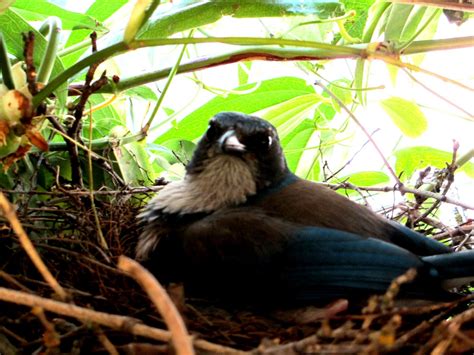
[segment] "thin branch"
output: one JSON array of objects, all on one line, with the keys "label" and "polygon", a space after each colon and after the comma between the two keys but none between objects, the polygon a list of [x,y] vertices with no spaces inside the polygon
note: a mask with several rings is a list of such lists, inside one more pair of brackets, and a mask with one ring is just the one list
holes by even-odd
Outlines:
[{"label": "thin branch", "polygon": [[338,104],[352,119],[356,123],[366,136],[372,144],[390,173],[397,183],[397,186],[403,186],[403,184],[392,168],[370,133],[367,130],[358,119],[347,107],[328,87],[319,80],[315,80],[315,85],[320,86],[329,96],[335,100]]},{"label": "thin branch", "polygon": [[34,247],[19,221],[14,208],[6,198],[4,194],[0,192],[0,209],[2,210],[5,217],[9,222],[13,230],[18,237],[20,243],[39,272],[50,286],[62,300],[68,299],[68,295],[51,273]]},{"label": "thin branch", "polygon": [[26,68],[26,72],[28,87],[29,90],[32,95],[36,95],[38,93],[38,89],[36,79],[37,75],[36,70],[34,64],[33,56],[34,52],[34,43],[35,37],[34,32],[30,31],[26,34],[23,34],[24,48],[24,52],[23,52],[25,60]]},{"label": "thin branch", "polygon": [[319,183],[325,186],[335,189],[345,188],[357,191],[358,190],[370,191],[379,192],[383,192],[398,191],[403,194],[407,193],[411,193],[415,195],[427,198],[432,198],[440,201],[458,206],[467,209],[474,210],[474,206],[462,201],[457,200],[441,194],[417,189],[404,186],[394,186],[372,187],[357,187],[352,184],[347,182],[344,182],[339,184]]},{"label": "thin branch", "polygon": [[[447,180],[447,182],[441,194],[442,196],[446,196],[451,186],[454,181],[454,173],[458,167],[456,164],[457,158],[457,152],[459,148],[459,143],[454,140],[453,149],[453,153],[452,162],[443,170],[444,176]],[[439,205],[441,202],[441,200],[436,200],[436,202],[431,205],[423,214],[415,219],[414,224],[430,215]]]},{"label": "thin branch", "polygon": [[[38,306],[52,312],[84,321],[88,321],[107,326],[114,329],[124,331],[135,335],[166,342],[171,341],[171,333],[167,331],[148,326],[141,323],[141,321],[135,318],[96,311],[71,304],[41,297],[23,292],[0,287],[0,300],[32,307]],[[203,340],[193,340],[194,347],[213,353],[222,353],[240,355],[247,354],[241,351],[211,343]]]},{"label": "thin branch", "polygon": [[461,11],[474,12],[474,4],[462,1],[431,0],[390,0],[390,2],[395,3],[409,4],[413,5],[428,6],[438,7],[440,8]]},{"label": "thin branch", "polygon": [[[156,46],[187,44],[212,43],[217,43],[246,46],[290,46],[284,49],[291,50],[291,46],[298,48],[311,48],[313,52],[313,57],[317,56],[321,59],[334,59],[335,57],[346,58],[369,58],[370,56],[367,50],[368,44],[345,46],[334,45],[318,42],[271,38],[235,37],[213,37],[211,38],[172,38],[141,40],[137,40],[127,44],[122,41],[94,53],[86,57],[70,67],[50,81],[38,94],[33,97],[33,105],[36,107],[58,87],[83,69],[100,60],[106,59],[134,49]],[[404,50],[403,54],[414,54],[437,50],[446,50],[469,47],[473,46],[473,37],[462,37],[460,38],[436,40],[416,41]],[[384,56],[380,55],[379,60],[391,59],[389,55]],[[220,65],[219,62],[214,65]],[[258,53],[257,49],[254,53]]]},{"label": "thin branch", "polygon": [[[161,186],[141,187],[128,187],[122,190],[99,190],[93,191],[93,195],[128,195],[148,193],[155,193],[161,190],[165,186],[159,185]],[[39,195],[60,196],[64,196],[65,193],[60,191],[45,191],[39,190],[23,191],[0,189],[0,193],[1,192],[9,194],[32,195]],[[90,191],[86,190],[81,190],[68,190],[67,193],[69,195],[77,195],[81,196],[86,195],[90,195]]]},{"label": "thin branch", "polygon": [[118,267],[122,270],[130,274],[141,286],[144,289],[159,311],[170,331],[175,350],[178,355],[189,355],[194,354],[192,343],[183,320],[175,306],[165,290],[151,273],[143,267],[137,262],[125,256],[119,256]]},{"label": "thin branch", "polygon": [[471,113],[467,111],[455,103],[446,98],[445,96],[438,93],[434,90],[420,81],[412,74],[411,74],[409,70],[403,67],[402,68],[402,69],[410,78],[412,80],[419,85],[441,100],[447,103],[462,112],[470,118],[474,118],[474,114]]}]

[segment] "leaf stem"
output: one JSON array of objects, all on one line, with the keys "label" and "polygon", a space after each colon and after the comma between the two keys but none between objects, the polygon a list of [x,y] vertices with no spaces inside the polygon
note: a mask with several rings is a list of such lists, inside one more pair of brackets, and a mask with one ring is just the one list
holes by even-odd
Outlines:
[{"label": "leaf stem", "polygon": [[62,25],[61,20],[54,16],[50,16],[40,28],[39,32],[45,36],[49,33],[49,39],[47,47],[40,66],[38,71],[37,82],[43,83],[47,82],[52,72],[58,50],[59,44],[59,35],[61,31]]},{"label": "leaf stem", "polygon": [[[149,119],[141,131],[146,135],[165,97],[167,92],[177,72],[184,54],[186,50],[187,45],[183,45],[183,47],[174,66],[170,71],[168,78],[164,87],[159,97],[151,114]],[[190,30],[189,37],[193,34],[194,30]]]},{"label": "leaf stem", "polygon": [[15,89],[13,77],[11,69],[10,59],[9,61],[8,54],[6,44],[2,33],[0,31],[0,68],[3,80],[4,85],[10,90]]}]

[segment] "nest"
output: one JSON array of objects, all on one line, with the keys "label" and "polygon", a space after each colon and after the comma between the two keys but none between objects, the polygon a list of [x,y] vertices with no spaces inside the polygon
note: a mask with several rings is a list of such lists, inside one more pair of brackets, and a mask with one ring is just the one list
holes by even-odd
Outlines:
[{"label": "nest", "polygon": [[344,312],[304,325],[278,320],[271,315],[247,309],[230,309],[202,299],[182,299],[180,286],[169,291],[176,308],[161,287],[147,272],[131,259],[138,234],[135,224],[135,217],[143,201],[144,194],[133,195],[128,191],[117,192],[113,197],[101,200],[99,195],[94,205],[90,203],[89,192],[51,192],[52,196],[32,209],[27,207],[31,195],[12,194],[17,211],[3,198],[1,204],[5,216],[0,247],[0,296],[2,311],[0,315],[0,354],[31,353],[84,353],[139,354],[176,352],[180,354],[188,353],[191,346],[196,353],[224,353],[285,354],[314,353],[413,353],[422,354],[467,353],[474,348],[474,308],[470,307],[474,295],[468,295],[450,302],[426,304],[418,307],[396,306],[397,287],[411,277],[407,274],[397,279],[385,295],[371,297],[361,309]]}]

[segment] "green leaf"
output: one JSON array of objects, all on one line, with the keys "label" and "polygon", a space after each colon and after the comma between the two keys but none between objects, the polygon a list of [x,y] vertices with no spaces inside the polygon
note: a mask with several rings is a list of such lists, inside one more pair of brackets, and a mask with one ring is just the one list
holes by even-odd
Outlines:
[{"label": "green leaf", "polygon": [[368,11],[375,1],[376,0],[340,0],[345,6],[346,10],[355,10],[356,14],[355,18],[345,24],[347,30],[350,35],[355,38],[362,38],[363,32],[368,16]]},{"label": "green leaf", "polygon": [[416,9],[411,13],[406,22],[400,34],[399,39],[402,42],[406,41],[412,38],[415,34],[426,13],[427,7],[422,6]]},{"label": "green leaf", "polygon": [[158,98],[156,94],[152,89],[147,86],[143,86],[135,87],[127,90],[121,94],[132,97],[141,98],[150,101],[156,101]]},{"label": "green leaf", "polygon": [[[92,113],[93,121],[92,139],[97,139],[102,138],[108,136],[113,127],[125,125],[125,115],[119,114],[113,105],[109,105],[105,107]],[[93,94],[89,99],[90,107],[103,103],[106,99],[105,95],[99,94]],[[84,120],[83,125],[83,136],[88,138],[90,136],[89,131],[89,116],[87,115]]]},{"label": "green leaf", "polygon": [[[307,179],[314,180],[318,180],[320,172],[320,151],[317,147],[321,144],[319,132],[314,128],[311,130],[306,130],[304,133],[305,142],[299,159],[295,172],[297,175]],[[304,138],[296,136],[296,139]]]},{"label": "green leaf", "polygon": [[277,128],[280,138],[283,139],[297,127],[300,125],[303,120],[314,116],[314,111],[317,105],[319,105],[322,97],[314,93],[297,96],[258,112],[257,115],[267,120]]},{"label": "green leaf", "polygon": [[101,30],[105,28],[95,19],[86,15],[66,10],[45,0],[17,0],[12,7],[24,18],[30,21],[41,21],[52,15],[56,16],[61,19],[62,23],[64,29],[82,29]]},{"label": "green leaf", "polygon": [[224,97],[220,96],[214,98],[178,122],[166,132],[156,139],[155,143],[160,144],[171,139],[180,139],[193,140],[201,136],[208,124],[208,120],[216,114],[223,111],[237,111],[250,114],[268,107],[270,107],[295,97],[307,94],[314,93],[314,88],[306,83],[303,79],[291,77],[281,77],[263,81],[259,83],[246,84],[235,89],[232,91],[247,91],[256,88],[249,93],[241,94],[232,93]]},{"label": "green leaf", "polygon": [[[140,141],[132,142],[125,145],[112,145],[112,149],[114,154],[114,161],[118,166],[121,173],[122,177],[126,183],[132,186],[150,186],[155,180],[157,176],[153,173],[154,171],[149,159],[149,156],[146,150],[146,144],[144,140]],[[122,138],[128,134],[128,130],[122,126],[117,126],[112,128],[110,136],[117,138]]]},{"label": "green leaf", "polygon": [[239,62],[238,65],[238,80],[239,86],[243,85],[248,83],[249,77],[249,73],[252,65],[252,61],[245,61],[243,62]]},{"label": "green leaf", "polygon": [[[397,42],[400,40],[401,36],[410,16],[410,14],[414,7],[413,5],[401,4],[392,4],[392,5],[387,15],[385,26],[384,37],[385,41],[393,41]],[[416,25],[416,27],[421,19],[417,17],[418,22],[417,24],[413,24],[410,26]]]},{"label": "green leaf", "polygon": [[[19,59],[23,59],[23,55],[24,43],[20,34],[24,33],[33,32],[35,36],[34,57],[34,65],[38,68],[45,53],[48,44],[44,36],[43,36],[24,19],[12,8],[10,8],[0,15],[0,25],[9,53]],[[55,92],[60,104],[65,105],[67,97],[67,83],[62,83]],[[64,71],[64,66],[60,59],[56,56],[52,72],[52,77],[53,77]]]},{"label": "green leaf", "polygon": [[186,165],[191,159],[196,146],[194,142],[186,140],[176,139],[168,141],[164,144],[164,149],[157,151],[163,157],[167,159],[170,164],[179,163]]},{"label": "green leaf", "polygon": [[[405,180],[409,179],[417,169],[423,169],[428,166],[432,166],[438,168],[445,168],[447,163],[452,162],[452,153],[425,146],[416,146],[398,150],[394,154],[396,158],[396,162],[395,167],[397,175],[402,173]],[[474,178],[474,162],[468,162],[456,171],[466,173],[469,177]]]},{"label": "green leaf", "polygon": [[[350,85],[350,81],[347,79],[340,79],[336,80],[328,85],[328,89],[345,105],[347,106],[351,104],[353,100],[352,97],[352,93],[349,89]],[[335,100],[331,98],[332,103],[333,101],[332,107],[338,111],[339,113],[341,109],[339,105]],[[327,92],[326,95],[323,94],[323,96],[327,96]]]},{"label": "green leaf", "polygon": [[155,14],[152,21],[145,25],[138,37],[142,39],[159,38],[168,37],[173,34],[215,22],[225,16],[241,18],[280,17],[285,16],[308,15],[316,15],[320,18],[326,18],[343,13],[342,5],[337,1],[310,1],[306,2],[296,1],[272,1],[268,0],[256,1],[218,0],[214,1],[197,2],[195,1],[183,1],[171,7],[164,7]]},{"label": "green leaf", "polygon": [[413,138],[420,136],[427,128],[427,119],[417,104],[399,97],[393,97],[379,101],[381,106],[390,117],[394,123],[402,132],[406,136]]},{"label": "green leaf", "polygon": [[316,128],[314,124],[311,120],[303,120],[298,127],[297,127],[292,131],[284,138],[280,138],[280,142],[283,148],[288,165],[289,169],[295,173],[299,160],[308,141],[311,136]]},{"label": "green leaf", "polygon": [[331,183],[339,183],[343,181],[346,181],[356,186],[363,187],[373,186],[375,185],[387,183],[391,180],[388,175],[382,172],[376,171],[364,171],[362,172],[358,172],[341,177],[331,179]]},{"label": "green leaf", "polygon": [[[100,21],[104,21],[106,20],[128,2],[128,0],[116,0],[112,1],[108,0],[96,0],[88,9],[85,14],[90,16]],[[90,35],[91,31],[89,30],[74,30],[70,35],[65,45],[65,49],[66,48],[82,41]],[[81,56],[89,47],[85,47],[67,55],[62,58],[65,65],[68,67],[75,63]]]}]

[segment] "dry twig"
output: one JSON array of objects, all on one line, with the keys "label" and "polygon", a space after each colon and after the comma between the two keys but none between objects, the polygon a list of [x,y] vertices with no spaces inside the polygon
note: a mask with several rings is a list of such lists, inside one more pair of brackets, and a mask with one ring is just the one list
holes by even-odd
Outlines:
[{"label": "dry twig", "polygon": [[[107,326],[111,328],[128,332],[132,334],[169,343],[171,339],[171,333],[167,331],[151,327],[143,324],[137,319],[131,317],[111,314],[103,312],[96,311],[70,304],[45,298],[19,291],[6,289],[0,286],[0,300],[32,307],[37,306],[49,311],[84,321],[88,321]],[[194,340],[193,344],[197,348],[213,353],[219,353],[241,355],[246,353],[241,351],[211,343],[203,340]]]},{"label": "dry twig", "polygon": [[167,325],[171,333],[175,349],[178,355],[187,355],[194,354],[192,343],[183,320],[175,306],[165,290],[151,273],[140,265],[139,263],[125,256],[119,256],[118,268],[130,274],[141,286],[144,289],[159,311]]},{"label": "dry twig", "polygon": [[2,210],[5,217],[9,222],[13,230],[18,237],[20,243],[41,275],[50,286],[62,300],[66,300],[68,296],[64,289],[60,285],[49,270],[34,247],[31,241],[26,233],[17,217],[16,213],[10,203],[6,198],[4,194],[0,192],[0,209]]}]

